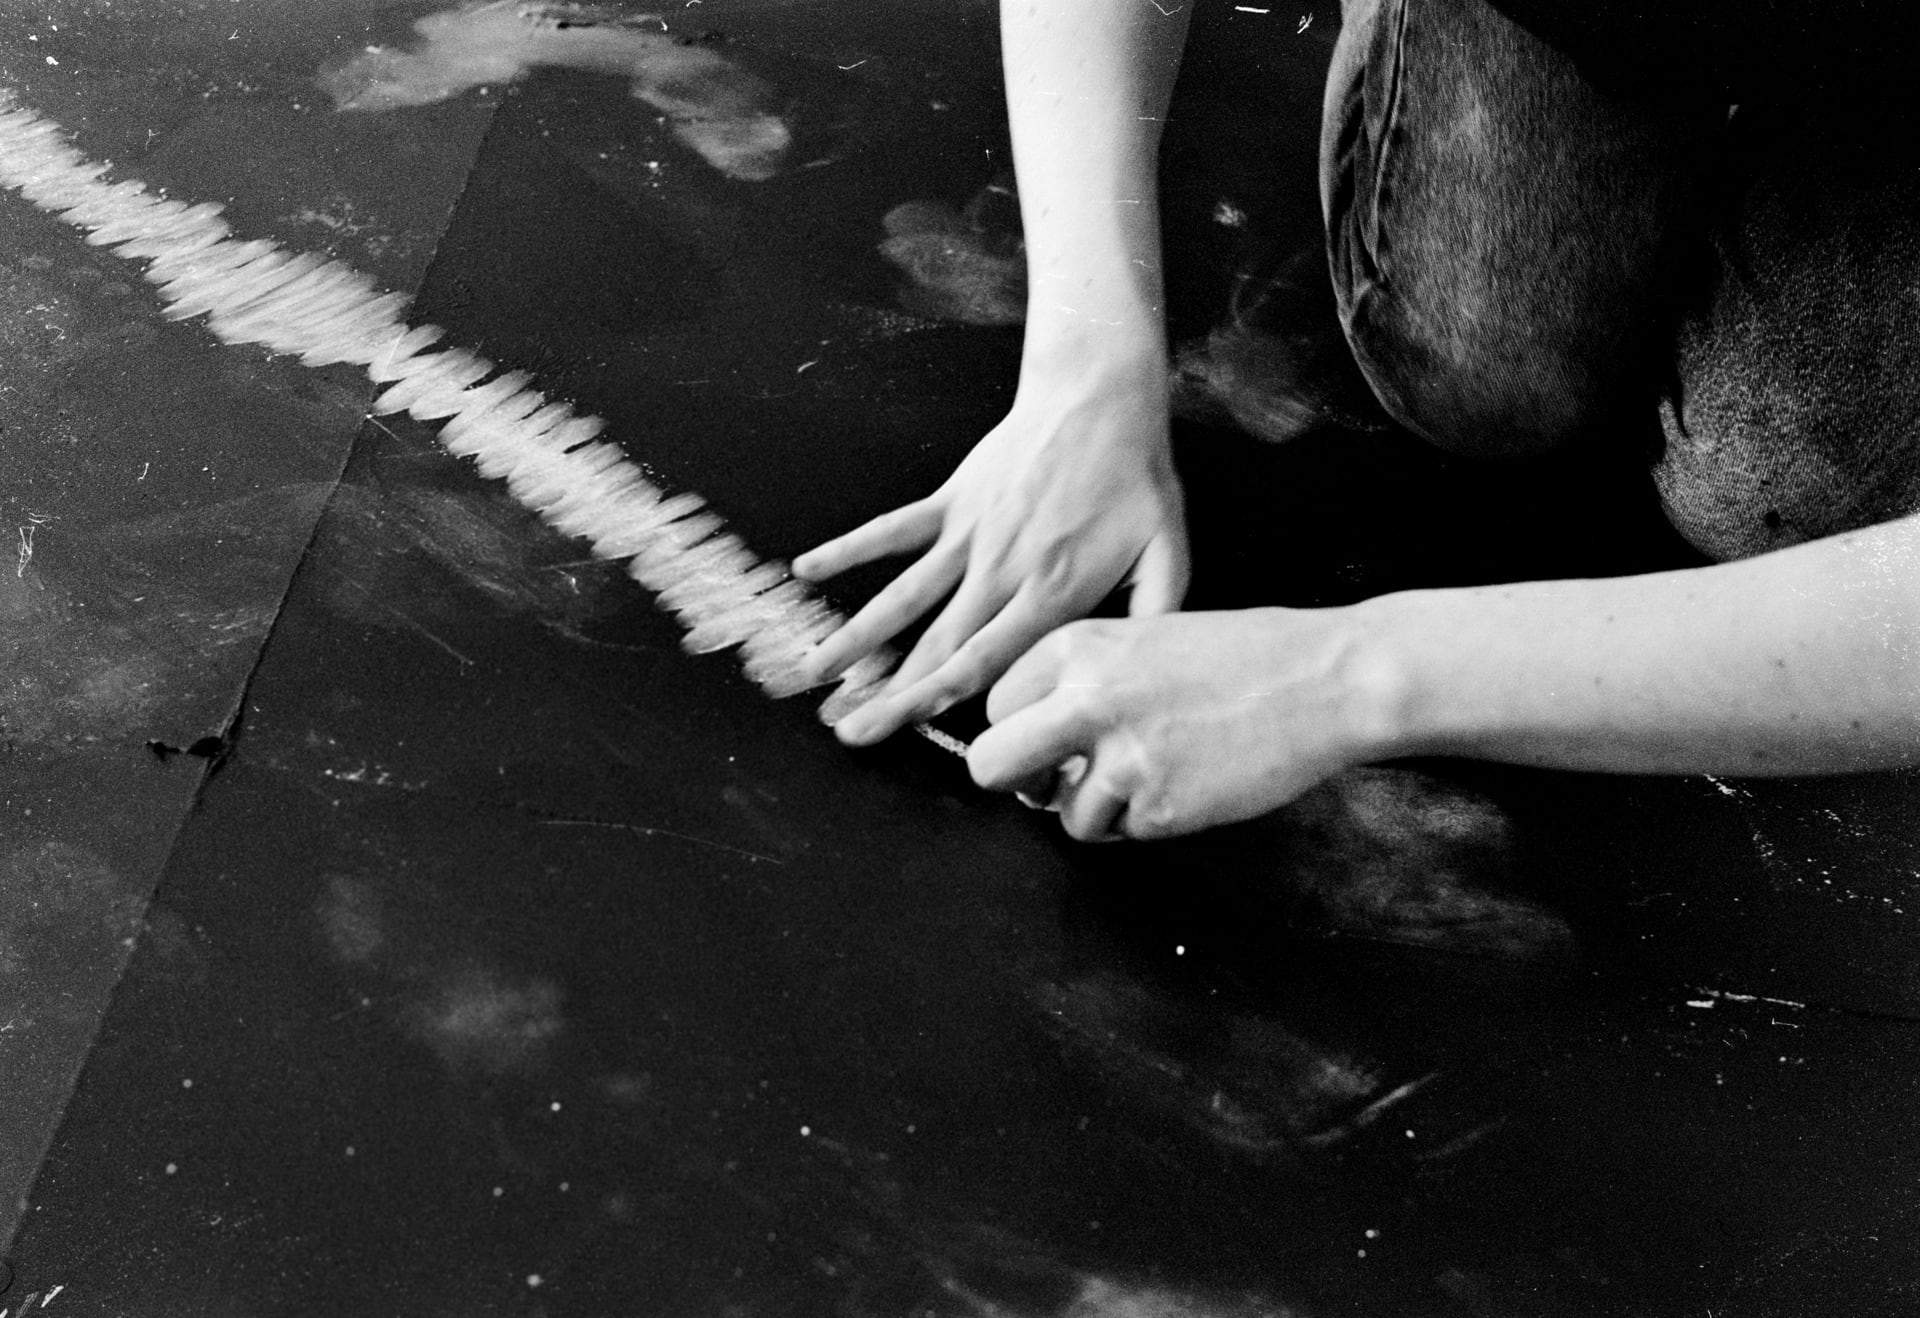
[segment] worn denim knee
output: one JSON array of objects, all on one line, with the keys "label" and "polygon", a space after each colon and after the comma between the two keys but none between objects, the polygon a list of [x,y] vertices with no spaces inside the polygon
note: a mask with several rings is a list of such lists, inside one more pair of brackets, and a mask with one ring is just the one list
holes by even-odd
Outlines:
[{"label": "worn denim knee", "polygon": [[1332,275],[1342,324],[1357,361],[1382,404],[1402,424],[1452,452],[1493,455],[1540,452],[1646,419],[1654,405],[1671,352],[1671,295],[1685,259],[1683,215],[1701,149],[1717,127],[1711,107],[1639,104],[1608,99],[1589,86],[1570,61],[1480,0],[1348,0],[1327,88],[1321,152],[1321,185]]}]

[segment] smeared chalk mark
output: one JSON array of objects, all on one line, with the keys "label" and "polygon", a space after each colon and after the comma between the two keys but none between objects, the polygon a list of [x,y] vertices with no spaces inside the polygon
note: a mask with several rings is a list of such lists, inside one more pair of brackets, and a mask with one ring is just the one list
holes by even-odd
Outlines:
[{"label": "smeared chalk mark", "polygon": [[410,1004],[402,1016],[409,1031],[454,1070],[476,1069],[491,1074],[528,1073],[542,1067],[553,1044],[565,1029],[561,989],[543,980],[510,978],[492,968],[480,967],[454,973],[425,998]]},{"label": "smeared chalk mark", "polygon": [[[747,677],[775,699],[798,694],[810,686],[800,672],[806,656],[844,620],[779,564],[760,560],[692,493],[669,494],[599,436],[606,424],[531,389],[531,377],[457,347],[431,351],[443,329],[405,324],[403,295],[380,292],[369,277],[343,263],[233,235],[216,204],[191,205],[156,195],[135,179],[108,183],[109,166],[88,160],[66,142],[61,129],[0,90],[0,184],[88,232],[87,242],[148,263],[144,277],[158,287],[170,320],[206,316],[209,330],[223,342],[256,344],[314,365],[352,362],[385,388],[372,412],[405,411],[421,421],[444,421],[438,438],[449,453],[471,458],[482,475],[503,480],[514,497],[561,533],[587,541],[595,558],[616,561],[688,630],[683,645],[694,654],[737,648]],[[820,712],[830,724],[877,694],[899,656],[883,650],[851,667]]]},{"label": "smeared chalk mark", "polygon": [[[657,16],[614,16],[594,6],[524,0],[495,0],[427,15],[413,25],[423,40],[414,50],[371,48],[319,79],[339,110],[374,111],[435,104],[487,84],[516,82],[535,67],[566,67],[629,78],[633,96],[661,111],[673,135],[727,177],[757,182],[778,174],[792,139],[785,122],[768,108],[776,102],[771,88],[708,48],[675,40]],[[641,23],[658,26],[658,30],[638,30]]]},{"label": "smeared chalk mark", "polygon": [[1043,1312],[1022,1304],[1018,1308],[996,1301],[943,1268],[938,1281],[944,1291],[968,1307],[970,1318],[1305,1318],[1298,1309],[1254,1293],[1208,1295],[1090,1273],[1068,1273],[1059,1279],[1075,1287],[1056,1307],[1050,1304]]}]

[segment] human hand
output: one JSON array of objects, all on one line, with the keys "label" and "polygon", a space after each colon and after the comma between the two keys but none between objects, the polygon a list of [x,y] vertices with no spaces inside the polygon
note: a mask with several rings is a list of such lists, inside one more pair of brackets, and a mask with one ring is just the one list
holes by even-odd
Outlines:
[{"label": "human hand", "polygon": [[993,726],[974,740],[968,759],[973,778],[983,787],[1049,795],[1069,834],[1082,841],[1159,838],[1253,817],[1284,804],[1334,773],[1391,754],[1386,735],[1395,705],[1385,668],[1366,658],[1365,634],[1350,611],[1266,609],[1077,622],[1056,630],[1028,651],[993,687],[987,705]]},{"label": "human hand", "polygon": [[925,551],[846,624],[817,647],[806,676],[825,682],[952,595],[886,686],[835,727],[842,740],[855,745],[875,743],[908,723],[934,715],[989,685],[1035,641],[1061,623],[1087,614],[1132,571],[1131,612],[1138,617],[1177,609],[1186,587],[1189,564],[1181,493],[1168,450],[1166,369],[1159,358],[1146,354],[1104,366],[1025,370],[1013,407],[933,495],[875,519],[793,561],[794,575],[814,582],[884,555]]}]

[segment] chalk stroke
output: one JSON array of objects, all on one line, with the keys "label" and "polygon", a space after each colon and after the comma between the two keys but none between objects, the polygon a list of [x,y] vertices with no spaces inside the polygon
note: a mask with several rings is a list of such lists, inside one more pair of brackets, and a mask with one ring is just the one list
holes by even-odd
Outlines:
[{"label": "chalk stroke", "polygon": [[339,110],[374,111],[435,104],[483,85],[514,82],[536,67],[567,67],[629,78],[633,96],[660,111],[673,135],[727,177],[750,181],[768,180],[780,171],[792,139],[785,122],[769,108],[776,102],[772,88],[707,47],[670,35],[665,18],[619,14],[598,6],[525,0],[495,0],[426,15],[414,24],[422,42],[408,51],[375,46],[319,79]]},{"label": "chalk stroke", "polygon": [[[438,439],[562,533],[585,540],[596,558],[619,562],[687,631],[682,644],[692,654],[737,648],[747,677],[775,699],[807,690],[800,666],[811,649],[843,620],[779,563],[759,559],[695,493],[669,493],[600,436],[605,424],[533,389],[531,377],[458,347],[430,350],[446,331],[404,321],[405,296],[379,290],[368,276],[341,262],[234,235],[214,203],[189,204],[159,196],[136,180],[108,181],[109,165],[88,160],[67,142],[61,129],[0,89],[0,184],[88,233],[86,242],[147,263],[144,277],[157,287],[169,320],[205,316],[208,329],[224,343],[258,345],[314,365],[352,362],[385,388],[372,407],[376,415],[405,411],[421,421],[444,421]],[[853,666],[820,709],[822,721],[835,723],[877,692],[899,657],[882,651]]]}]

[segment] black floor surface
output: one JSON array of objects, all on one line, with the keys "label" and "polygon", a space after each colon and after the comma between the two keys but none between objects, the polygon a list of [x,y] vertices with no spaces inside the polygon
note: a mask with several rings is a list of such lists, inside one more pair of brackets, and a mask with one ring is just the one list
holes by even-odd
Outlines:
[{"label": "black floor surface", "polygon": [[[0,201],[0,272],[11,281],[0,505],[21,553],[0,584],[0,1192],[16,1310],[108,1315],[563,1314],[1152,1318],[1272,1315],[1900,1315],[1920,1304],[1914,888],[1920,867],[1910,776],[1793,784],[1598,779],[1446,763],[1355,773],[1268,820],[1173,844],[1082,849],[917,738],[851,755],[817,725],[809,701],[768,702],[725,655],[691,659],[643,593],[436,448],[430,426],[363,418],[369,388],[160,322],[138,278],[12,196]],[[1007,404],[1019,332],[911,315],[878,245],[886,212],[909,200],[963,207],[1006,168],[989,8],[707,2],[700,21],[786,98],[798,163],[764,183],[725,179],[668,139],[620,80],[561,70],[440,106],[357,119],[310,107],[313,70],[405,32],[425,6],[252,3],[224,10],[90,7],[4,35],[8,85],[131,173],[193,196],[234,196],[235,225],[344,256],[419,294],[414,314],[579,403],[668,485],[702,492],[761,552],[783,556],[930,487]],[[1688,561],[1632,469],[1592,461],[1509,471],[1444,462],[1396,433],[1331,428],[1282,449],[1190,424],[1178,436],[1193,503],[1201,604],[1330,603],[1414,584],[1629,570]],[[1168,225],[1182,339],[1217,322],[1234,278],[1311,242],[1315,80],[1337,13],[1204,5],[1168,146]]]}]

